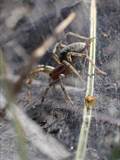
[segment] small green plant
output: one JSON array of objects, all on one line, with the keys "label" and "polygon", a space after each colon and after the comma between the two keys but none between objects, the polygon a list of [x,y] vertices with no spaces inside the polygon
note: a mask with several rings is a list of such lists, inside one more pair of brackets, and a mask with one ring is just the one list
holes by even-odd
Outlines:
[{"label": "small green plant", "polygon": [[110,160],[119,160],[120,158],[120,145],[113,147],[110,158]]}]

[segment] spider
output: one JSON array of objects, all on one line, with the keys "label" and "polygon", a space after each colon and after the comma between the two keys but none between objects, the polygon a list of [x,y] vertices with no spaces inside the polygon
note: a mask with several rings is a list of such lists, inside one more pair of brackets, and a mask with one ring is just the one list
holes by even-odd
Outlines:
[{"label": "spider", "polygon": [[[55,67],[43,65],[38,65],[37,67],[33,68],[29,75],[28,76],[27,80],[27,84],[31,84],[32,80],[36,74],[37,74],[40,72],[44,72],[48,74],[49,74],[50,80],[49,84],[48,85],[45,90],[41,100],[41,104],[43,103],[48,92],[50,88],[59,82],[60,85],[63,92],[65,96],[65,101],[70,101],[70,102],[73,106],[73,103],[64,86],[62,80],[65,77],[73,73],[81,80],[82,79],[79,73],[73,65],[73,60],[78,57],[80,57],[78,58],[84,57],[88,60],[94,65],[94,64],[89,58],[88,54],[89,46],[92,41],[93,38],[89,38],[81,36],[71,32],[67,32],[66,36],[71,35],[69,36],[74,36],[83,40],[85,42],[78,42],[72,43],[68,45],[65,45],[60,42],[55,45],[52,56],[54,60],[57,64],[57,66]],[[97,70],[101,71],[100,70],[95,66]]]}]

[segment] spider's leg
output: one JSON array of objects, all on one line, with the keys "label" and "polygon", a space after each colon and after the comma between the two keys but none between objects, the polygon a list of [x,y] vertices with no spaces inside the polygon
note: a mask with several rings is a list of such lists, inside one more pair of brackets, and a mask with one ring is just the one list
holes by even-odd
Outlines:
[{"label": "spider's leg", "polygon": [[57,64],[61,64],[61,62],[59,60],[58,54],[57,56],[54,52],[52,55],[52,57]]},{"label": "spider's leg", "polygon": [[25,83],[26,88],[27,86],[27,96],[26,96],[28,101],[31,102],[32,98],[31,87],[32,82],[32,78],[29,74],[26,80],[25,78],[24,84]]},{"label": "spider's leg", "polygon": [[96,38],[94,37],[88,37],[82,36],[78,34],[72,32],[68,32],[68,34],[67,32],[65,36],[69,36],[67,35],[71,36],[76,37],[83,41],[85,41],[86,44],[89,49],[90,43]]},{"label": "spider's leg", "polygon": [[32,68],[31,72],[29,74],[31,78],[35,78],[34,77],[41,72],[46,73],[48,74],[54,70],[54,67],[46,65],[37,65],[36,67]]},{"label": "spider's leg", "polygon": [[80,80],[82,80],[82,78],[79,73],[75,68],[74,66],[73,66],[68,62],[64,60],[63,63],[64,64],[71,70],[69,71],[72,71],[75,75],[79,77]]},{"label": "spider's leg", "polygon": [[61,64],[61,62],[59,60],[59,56],[57,55],[61,52],[59,51],[65,46],[62,46],[61,42],[57,42],[59,43],[56,43],[55,48],[54,46],[52,57],[57,64]]},{"label": "spider's leg", "polygon": [[73,103],[71,99],[66,90],[62,81],[62,77],[61,76],[59,77],[60,81],[60,85],[63,92],[65,96],[65,100],[71,101],[70,102],[72,106],[73,104]]},{"label": "spider's leg", "polygon": [[78,57],[83,58],[81,57],[86,57],[86,54],[82,53],[83,54],[75,52],[70,52],[68,53],[67,54],[67,60],[71,62],[72,62],[72,57]]},{"label": "spider's leg", "polygon": [[59,80],[50,82],[48,86],[47,86],[41,99],[41,105],[42,105],[49,90],[49,89]]},{"label": "spider's leg", "polygon": [[41,103],[40,104],[42,105],[48,92],[51,86],[49,85],[48,85],[45,90],[43,95],[41,99]]},{"label": "spider's leg", "polygon": [[86,55],[86,59],[94,66],[96,71],[100,74],[105,75],[107,75],[107,73],[98,68],[92,60],[90,59],[88,55]]},{"label": "spider's leg", "polygon": [[[32,69],[28,75],[25,81],[25,85],[26,83],[28,87],[26,88],[28,88],[28,92],[27,93],[30,100],[32,99],[31,88],[33,78],[34,80],[36,76],[37,75],[42,72],[48,74],[50,74],[54,69],[54,67],[46,65],[37,65],[37,66],[32,68]],[[45,90],[48,92],[47,90],[50,90],[48,89]]]},{"label": "spider's leg", "polygon": [[86,54],[82,53],[73,52],[69,52],[67,56],[74,56],[82,58],[82,57],[86,57]]},{"label": "spider's leg", "polygon": [[41,99],[41,105],[42,105],[49,90],[53,84],[54,83],[49,83],[49,85],[47,86]]},{"label": "spider's leg", "polygon": [[[103,71],[96,66],[94,62],[90,59],[88,55],[83,53],[84,54],[75,53],[74,56],[84,57],[94,66],[96,71],[101,74],[106,75],[106,72]],[[73,55],[72,54],[72,56],[73,56]]]},{"label": "spider's leg", "polygon": [[91,64],[95,66],[96,71],[101,74],[106,75],[106,72],[103,71],[96,66],[94,62],[90,59],[88,55],[83,53],[69,52],[67,56],[69,57],[73,56],[80,57],[80,58],[85,57]]},{"label": "spider's leg", "polygon": [[91,39],[91,38],[83,36],[80,35],[72,32],[68,32],[68,34],[67,32],[65,36],[71,36],[76,37],[82,40],[87,41]]},{"label": "spider's leg", "polygon": [[32,95],[31,88],[31,84],[28,84],[26,85],[27,89],[27,96],[25,96],[25,99],[30,103],[32,100]]}]

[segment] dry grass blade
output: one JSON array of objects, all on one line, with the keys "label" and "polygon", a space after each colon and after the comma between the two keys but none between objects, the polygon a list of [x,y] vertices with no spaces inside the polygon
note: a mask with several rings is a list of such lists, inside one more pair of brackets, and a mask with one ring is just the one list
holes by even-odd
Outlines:
[{"label": "dry grass blade", "polygon": [[64,30],[74,19],[76,15],[74,14],[76,13],[71,13],[68,17],[57,26],[53,34],[53,36],[49,37],[43,44],[43,45],[36,49],[33,53],[33,60],[34,58],[38,58],[42,57],[47,50],[51,45],[55,43],[57,37],[60,33],[64,31]]},{"label": "dry grass blade", "polygon": [[[93,105],[95,101],[95,97],[93,96],[94,86],[94,79],[95,65],[92,65],[89,61],[88,77],[87,84],[87,88],[85,100],[84,106],[83,119],[82,125],[80,133],[79,141],[76,156],[76,160],[85,160],[86,151],[87,147],[88,135],[91,121],[92,115],[92,111]],[[90,57],[89,57],[91,61],[95,64],[96,45],[96,1],[97,0],[91,0],[91,13],[90,22],[91,20],[90,29],[90,38],[91,38],[95,37],[93,40],[93,41],[90,46]]]}]

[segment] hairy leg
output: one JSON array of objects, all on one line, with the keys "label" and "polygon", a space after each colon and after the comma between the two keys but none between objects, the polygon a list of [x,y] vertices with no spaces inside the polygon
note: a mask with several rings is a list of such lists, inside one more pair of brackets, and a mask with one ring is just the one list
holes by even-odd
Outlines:
[{"label": "hairy leg", "polygon": [[73,103],[71,99],[66,90],[62,81],[62,77],[60,75],[60,85],[63,92],[65,96],[65,100],[71,101],[70,102],[72,106],[73,104]]},{"label": "hairy leg", "polygon": [[[95,66],[96,71],[101,74],[106,75],[106,72],[105,72],[98,68],[95,64],[89,57],[87,54],[83,53],[69,52],[67,56],[70,57],[74,57],[74,56],[82,58],[83,57],[84,58],[85,57],[91,64]],[[69,57],[69,59],[70,59],[70,58]]]},{"label": "hairy leg", "polygon": [[48,92],[50,88],[58,82],[58,80],[50,82],[48,86],[47,86],[41,99],[41,105],[42,105],[45,99],[45,97],[46,97]]},{"label": "hairy leg", "polygon": [[86,41],[91,39],[88,37],[82,36],[76,33],[70,32],[68,32],[68,34],[67,32],[65,36],[72,36],[80,39]]},{"label": "hairy leg", "polygon": [[79,79],[82,80],[82,78],[79,73],[75,68],[76,67],[72,66],[73,65],[68,62],[64,60],[63,63],[64,64],[68,67],[70,71],[71,71],[77,76],[78,76]]},{"label": "hairy leg", "polygon": [[61,64],[61,62],[59,60],[58,53],[59,55],[60,51],[63,47],[61,47],[61,42],[57,42],[59,43],[56,43],[55,47],[54,47],[52,56],[54,60],[57,64]]}]

